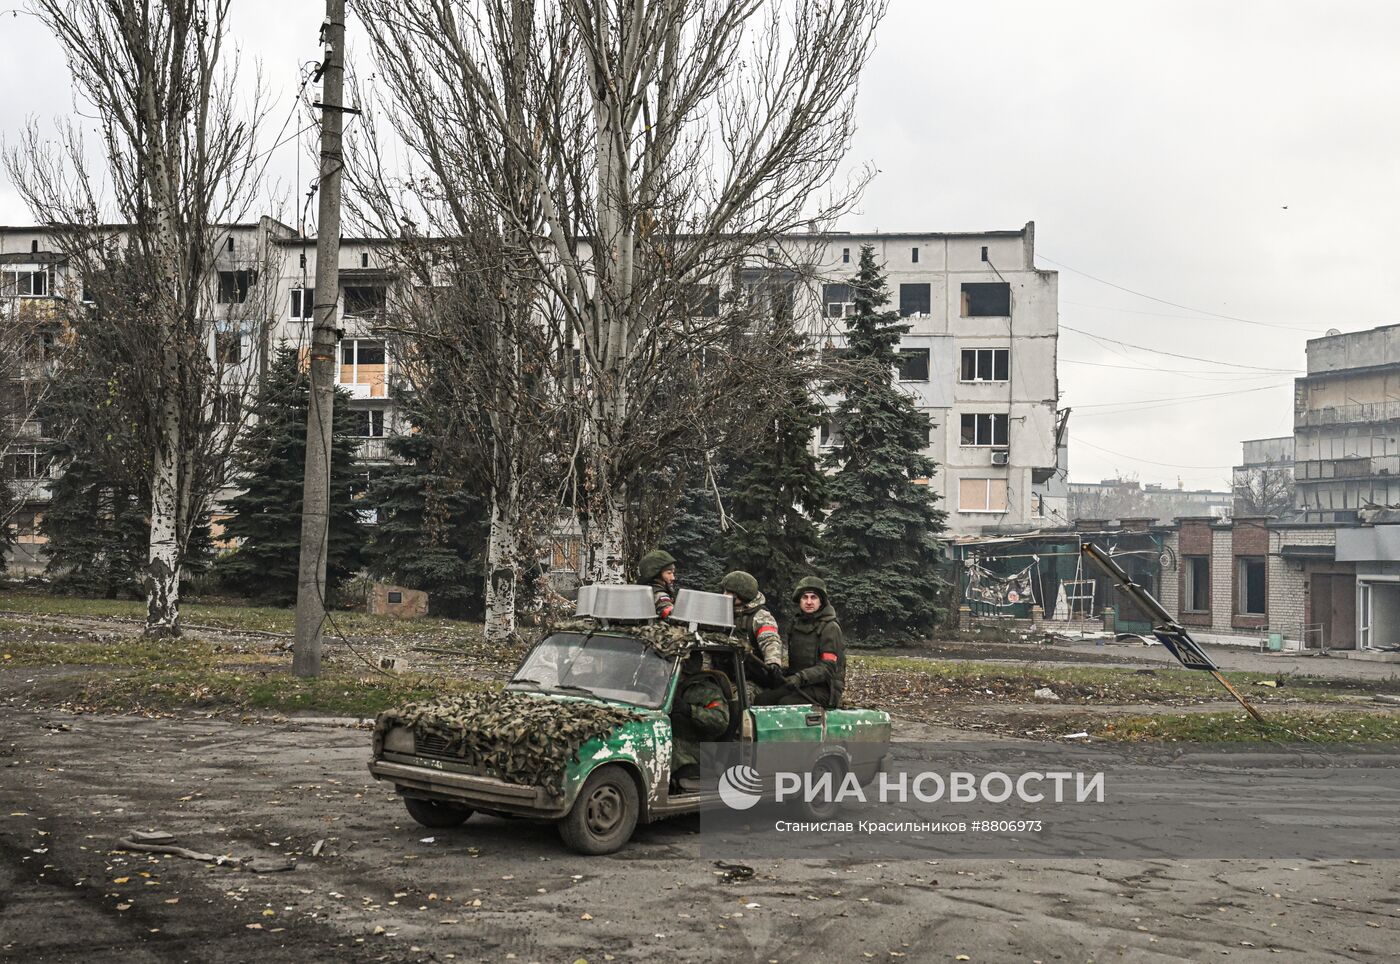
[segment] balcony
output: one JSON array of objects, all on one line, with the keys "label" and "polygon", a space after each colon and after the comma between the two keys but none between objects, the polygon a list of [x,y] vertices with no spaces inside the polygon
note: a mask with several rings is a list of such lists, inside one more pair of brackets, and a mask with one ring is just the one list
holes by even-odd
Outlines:
[{"label": "balcony", "polygon": [[392,457],[388,445],[390,439],[382,437],[361,438],[356,457],[363,462],[381,462],[390,461]]},{"label": "balcony", "polygon": [[1395,421],[1400,421],[1400,401],[1384,401],[1386,402],[1366,403],[1300,410],[1295,410],[1295,428],[1316,427],[1339,425],[1349,425]]},{"label": "balcony", "polygon": [[1360,457],[1320,460],[1307,460],[1295,463],[1295,479],[1298,484],[1305,485],[1315,482],[1344,479],[1363,479],[1393,477],[1400,477],[1400,455]]}]

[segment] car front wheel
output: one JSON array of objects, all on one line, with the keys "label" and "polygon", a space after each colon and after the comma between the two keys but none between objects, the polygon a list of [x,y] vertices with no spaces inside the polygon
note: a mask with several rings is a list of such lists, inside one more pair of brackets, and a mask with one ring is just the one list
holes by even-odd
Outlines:
[{"label": "car front wheel", "polygon": [[418,823],[425,827],[436,829],[449,829],[462,825],[474,812],[467,807],[450,803],[410,797],[403,797],[408,814]]},{"label": "car front wheel", "polygon": [[628,842],[637,824],[639,812],[639,799],[636,785],[630,775],[617,766],[608,766],[595,771],[588,777],[571,810],[558,824],[560,835],[566,845],[579,853],[597,855],[615,852]]}]

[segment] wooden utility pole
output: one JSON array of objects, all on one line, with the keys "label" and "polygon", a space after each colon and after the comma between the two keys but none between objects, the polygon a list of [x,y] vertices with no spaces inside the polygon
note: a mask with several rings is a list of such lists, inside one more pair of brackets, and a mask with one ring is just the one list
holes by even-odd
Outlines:
[{"label": "wooden utility pole", "polygon": [[325,618],[334,387],[334,374],[339,340],[336,325],[340,239],[340,217],[343,158],[342,149],[344,60],[345,0],[326,0],[325,51],[321,67],[323,94],[318,106],[322,109],[317,241],[312,340],[310,350],[310,400],[307,424],[293,670],[298,677],[314,677],[320,674],[322,634]]}]

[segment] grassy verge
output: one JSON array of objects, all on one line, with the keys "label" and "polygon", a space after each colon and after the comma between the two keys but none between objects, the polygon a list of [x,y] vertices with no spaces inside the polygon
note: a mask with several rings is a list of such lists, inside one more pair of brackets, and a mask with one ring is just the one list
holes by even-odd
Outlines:
[{"label": "grassy verge", "polygon": [[[468,645],[480,641],[482,632],[481,624],[451,620],[402,620],[386,616],[372,616],[361,612],[338,611],[331,614],[334,625],[327,630],[354,636],[394,638],[411,637],[431,638],[450,644]],[[145,603],[139,600],[92,599],[9,590],[0,592],[0,610],[44,616],[48,615],[145,620]],[[208,626],[223,629],[291,634],[294,630],[294,610],[290,608],[186,603],[181,606],[182,621],[191,626]]]},{"label": "grassy verge", "polygon": [[416,674],[385,675],[359,669],[331,668],[320,679],[300,679],[289,674],[285,655],[271,663],[264,653],[230,653],[198,640],[152,641],[131,639],[102,643],[0,643],[0,665],[32,667],[92,667],[90,672],[63,673],[35,680],[29,695],[82,711],[169,711],[178,709],[295,712],[342,716],[371,716],[394,705],[445,694],[468,692],[497,684]]},{"label": "grassy verge", "polygon": [[[1050,687],[1064,704],[1155,702],[1180,703],[1229,698],[1217,681],[1206,673],[1158,667],[1147,672],[1111,667],[1055,667],[1032,664],[1023,666],[956,661],[856,655],[850,659],[848,688],[856,700],[894,698],[901,702],[922,698],[1034,701],[1034,689]],[[1290,677],[1254,672],[1229,672],[1228,679],[1258,702],[1290,700],[1312,702],[1346,702],[1361,694],[1396,691],[1395,681],[1325,679],[1317,677]],[[1263,680],[1281,683],[1277,688],[1255,685]]]},{"label": "grassy verge", "polygon": [[1267,722],[1263,727],[1242,712],[1223,712],[1119,717],[1113,719],[1061,721],[1052,728],[1053,735],[1063,736],[1072,732],[1088,732],[1091,738],[1121,742],[1277,744],[1303,744],[1314,742],[1325,744],[1374,744],[1400,741],[1400,714],[1349,712],[1322,713],[1274,712],[1266,714]]}]

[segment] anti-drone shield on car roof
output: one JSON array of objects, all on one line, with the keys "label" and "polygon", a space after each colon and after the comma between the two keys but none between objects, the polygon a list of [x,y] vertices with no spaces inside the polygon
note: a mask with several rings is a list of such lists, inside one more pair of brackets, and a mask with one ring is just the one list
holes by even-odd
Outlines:
[{"label": "anti-drone shield on car roof", "polygon": [[576,608],[576,615],[607,621],[641,621],[655,619],[656,615],[652,591],[649,587],[637,585],[595,585],[580,586]]},{"label": "anti-drone shield on car roof", "polygon": [[693,632],[702,626],[727,629],[733,627],[734,623],[732,598],[724,594],[681,589],[676,598],[674,606],[668,618],[672,621],[688,624]]}]

